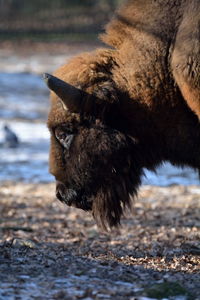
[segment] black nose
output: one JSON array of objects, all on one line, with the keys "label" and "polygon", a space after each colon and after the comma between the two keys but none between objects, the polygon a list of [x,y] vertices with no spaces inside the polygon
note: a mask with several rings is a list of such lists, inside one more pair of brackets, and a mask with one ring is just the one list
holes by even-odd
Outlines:
[{"label": "black nose", "polygon": [[74,190],[66,187],[62,182],[58,181],[56,183],[56,197],[62,202],[63,202],[69,206],[70,206],[74,203],[72,202],[76,202],[77,196],[77,192]]},{"label": "black nose", "polygon": [[65,186],[62,182],[58,181],[56,181],[56,195],[57,199],[63,202],[65,202],[66,187]]},{"label": "black nose", "polygon": [[58,191],[57,189],[56,194],[57,199],[63,202],[64,201],[61,194],[59,190]]}]

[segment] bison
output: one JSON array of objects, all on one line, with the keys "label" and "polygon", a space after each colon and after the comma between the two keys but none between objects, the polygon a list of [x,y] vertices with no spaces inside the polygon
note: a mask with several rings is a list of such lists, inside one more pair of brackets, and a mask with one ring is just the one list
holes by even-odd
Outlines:
[{"label": "bison", "polygon": [[56,195],[58,199],[65,203],[87,211],[91,211],[97,223],[106,228],[118,225],[125,208],[129,207],[141,183],[144,168],[154,171],[162,162],[168,161],[177,166],[189,166],[200,171],[200,17],[200,0],[129,0],[118,10],[101,37],[107,47],[79,55],[58,69],[54,75],[45,74],[44,78],[51,91],[51,107],[48,119],[48,125],[51,135],[50,162],[50,172],[56,177]]}]

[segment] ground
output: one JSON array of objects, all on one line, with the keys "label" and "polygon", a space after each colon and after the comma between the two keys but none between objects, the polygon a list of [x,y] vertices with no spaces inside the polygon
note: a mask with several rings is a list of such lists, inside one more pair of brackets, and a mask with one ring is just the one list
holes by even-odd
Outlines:
[{"label": "ground", "polygon": [[158,187],[146,186],[142,187],[137,199],[135,200],[134,209],[123,218],[121,227],[110,232],[104,232],[96,226],[90,214],[66,206],[55,199],[54,194],[55,184],[29,184],[8,182],[0,185],[0,213],[1,217],[0,228],[0,299],[86,299],[105,299],[127,300],[152,298],[157,299],[200,299],[200,221],[199,214],[200,204],[199,199],[200,191],[199,187],[193,186],[186,187],[182,186]]}]

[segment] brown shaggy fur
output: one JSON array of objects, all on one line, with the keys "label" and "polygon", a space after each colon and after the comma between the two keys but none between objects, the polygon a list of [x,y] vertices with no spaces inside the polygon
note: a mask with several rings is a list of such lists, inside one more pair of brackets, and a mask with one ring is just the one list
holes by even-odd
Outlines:
[{"label": "brown shaggy fur", "polygon": [[[52,102],[48,123],[51,134],[50,171],[57,179],[57,197],[68,204],[87,210],[91,210],[97,222],[105,227],[118,225],[125,206],[130,206],[130,195],[135,195],[139,186],[144,167],[153,170],[165,160],[179,166],[187,165],[200,170],[200,126],[199,122],[200,112],[200,0],[131,0],[118,11],[102,36],[103,41],[113,47],[108,49],[99,49],[92,53],[86,53],[74,58],[67,64],[57,70],[56,76],[82,90],[82,100],[79,113],[65,111],[59,98],[53,92],[51,96]],[[67,149],[58,137],[60,133],[64,140],[67,136],[72,137],[72,141]]]}]

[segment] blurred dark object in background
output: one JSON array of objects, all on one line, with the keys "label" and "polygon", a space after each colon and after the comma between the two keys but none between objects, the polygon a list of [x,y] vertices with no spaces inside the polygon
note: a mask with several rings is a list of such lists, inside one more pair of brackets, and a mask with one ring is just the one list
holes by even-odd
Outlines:
[{"label": "blurred dark object in background", "polygon": [[113,12],[118,5],[125,0],[59,0],[52,0],[0,0],[0,40],[15,39],[26,39],[48,41],[57,41],[62,39],[72,41],[81,41],[85,39],[92,39],[97,38],[97,34],[103,30],[104,26],[108,20],[113,14]]},{"label": "blurred dark object in background", "polygon": [[4,132],[4,145],[2,146],[9,148],[17,148],[19,145],[19,140],[17,136],[10,127],[6,124],[3,128]]}]

